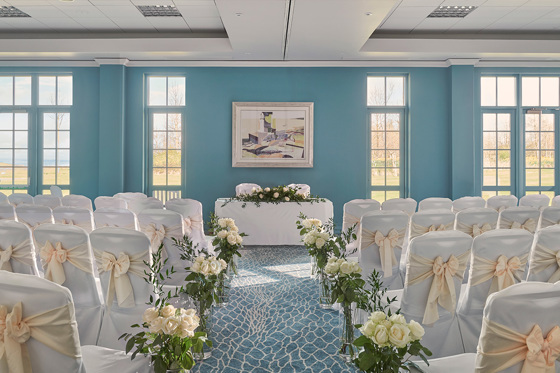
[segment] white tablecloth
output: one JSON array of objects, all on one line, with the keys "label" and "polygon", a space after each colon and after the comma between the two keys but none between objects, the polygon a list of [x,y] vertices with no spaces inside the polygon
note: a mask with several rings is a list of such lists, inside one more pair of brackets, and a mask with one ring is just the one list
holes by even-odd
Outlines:
[{"label": "white tablecloth", "polygon": [[[219,217],[226,217],[234,219],[240,231],[249,235],[244,238],[243,245],[301,245],[301,237],[296,227],[296,222],[301,211],[310,218],[317,218],[326,223],[333,215],[333,205],[331,201],[308,203],[310,202],[286,202],[278,204],[266,203],[261,203],[260,207],[256,207],[254,203],[246,202],[232,201],[223,206],[225,199],[218,199],[215,203],[215,214]],[[244,208],[241,205],[246,204]]]}]

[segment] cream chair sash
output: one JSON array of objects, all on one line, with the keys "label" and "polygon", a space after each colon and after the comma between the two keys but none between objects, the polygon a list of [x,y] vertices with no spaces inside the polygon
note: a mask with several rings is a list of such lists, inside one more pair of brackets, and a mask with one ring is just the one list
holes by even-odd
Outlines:
[{"label": "cream chair sash", "polygon": [[356,225],[355,230],[358,231],[360,226],[360,217],[358,217],[348,213],[345,213],[343,217],[343,222],[347,228],[349,228],[355,225]]},{"label": "cream chair sash", "polygon": [[378,231],[373,232],[362,228],[360,239],[361,239],[360,250],[375,244],[379,247],[382,270],[383,270],[383,277],[390,277],[393,275],[392,271],[392,267],[398,264],[394,250],[397,247],[401,248],[403,243],[404,233],[404,229],[399,230],[391,229],[385,237],[382,232]]},{"label": "cream chair sash", "polygon": [[544,217],[542,217],[541,226],[541,228],[545,228],[551,226],[560,224],[560,221],[555,221],[548,219]]},{"label": "cream chair sash", "polygon": [[33,225],[24,220],[20,218],[18,218],[18,221],[24,224],[28,227],[33,231],[39,226],[39,225],[52,223],[52,219],[50,218],[34,223]]},{"label": "cream chair sash", "polygon": [[14,221],[15,219],[15,217],[13,216],[9,216],[11,217],[0,217],[0,221],[3,220],[7,220]]},{"label": "cream chair sash", "polygon": [[506,288],[522,280],[518,272],[523,272],[525,268],[529,254],[526,254],[520,257],[515,256],[508,258],[501,254],[496,261],[494,261],[478,256],[474,256],[472,267],[472,275],[471,286],[476,286],[489,280],[492,279],[492,283],[488,295]]},{"label": "cream chair sash", "polygon": [[427,301],[422,323],[426,325],[431,325],[439,319],[438,304],[451,313],[454,314],[457,302],[457,296],[455,291],[454,276],[462,281],[470,253],[470,249],[464,253],[456,257],[452,254],[446,263],[440,255],[433,260],[429,259],[410,253],[407,281],[405,286],[413,285],[433,277],[431,286]]},{"label": "cream chair sash", "polygon": [[463,232],[469,235],[474,238],[482,234],[491,230],[495,229],[495,225],[493,225],[489,223],[484,223],[480,225],[476,224],[471,225],[458,221],[457,224],[456,230]]},{"label": "cream chair sash", "polygon": [[167,227],[161,223],[159,226],[155,223],[151,223],[149,224],[141,226],[141,230],[147,235],[150,240],[152,248],[156,251],[162,243],[165,237],[172,238],[181,239],[182,228],[182,224],[178,224],[173,226]]},{"label": "cream chair sash", "polygon": [[15,246],[10,246],[4,250],[0,247],[0,270],[5,270],[10,272],[14,272],[13,271],[10,261],[12,259],[21,263],[29,266],[33,266],[34,260],[32,252],[33,252],[33,248],[30,240],[25,240]]},{"label": "cream chair sash", "polygon": [[530,232],[530,233],[534,233],[536,229],[537,225],[537,221],[535,219],[531,218],[527,219],[524,223],[520,223],[515,221],[508,220],[508,219],[503,217],[502,216],[500,226],[509,229],[524,229]]},{"label": "cream chair sash", "polygon": [[523,361],[521,373],[555,373],[555,363],[560,355],[560,326],[554,326],[545,338],[539,325],[535,325],[528,335],[522,334],[494,321],[484,318],[481,333],[481,337],[478,346],[478,355],[475,372],[480,373],[492,373],[502,371]]},{"label": "cream chair sash", "polygon": [[87,273],[93,273],[92,268],[90,255],[87,243],[82,244],[68,249],[63,248],[61,242],[56,242],[54,247],[48,240],[43,248],[40,249],[40,257],[43,263],[43,268],[46,269],[45,274],[46,279],[61,285],[66,281],[66,278],[63,263],[67,261],[79,269]]},{"label": "cream chair sash", "polygon": [[555,252],[548,248],[538,243],[535,246],[533,255],[532,259],[530,263],[530,271],[537,273],[547,269],[552,266],[555,266],[557,270],[556,270],[548,280],[548,282],[553,283],[560,281],[560,250]]},{"label": "cream chair sash", "polygon": [[453,228],[453,222],[451,222],[445,225],[444,224],[436,225],[425,226],[418,224],[414,222],[411,222],[411,232],[410,237],[412,238],[425,234],[429,232],[438,231],[443,231],[452,230]]},{"label": "cream chair sash", "polygon": [[67,225],[76,226],[87,230],[91,230],[93,228],[91,222],[81,222],[81,223],[74,220],[70,219],[63,218],[58,221],[59,223]]},{"label": "cream chair sash", "polygon": [[98,268],[100,273],[106,272],[110,272],[110,276],[106,293],[106,303],[107,307],[111,308],[116,293],[118,305],[122,308],[131,308],[135,306],[135,301],[133,288],[130,279],[130,274],[143,278],[146,267],[144,261],[149,260],[149,251],[142,252],[132,256],[120,252],[118,259],[111,253],[106,251],[101,251],[94,249],[94,252]]},{"label": "cream chair sash", "polygon": [[202,228],[203,220],[203,218],[201,214],[197,215],[194,215],[183,218],[185,230],[185,234],[189,235],[191,234],[193,230],[198,230]]},{"label": "cream chair sash", "polygon": [[72,303],[23,319],[22,312],[22,303],[18,302],[9,313],[6,306],[0,304],[0,360],[6,359],[9,373],[32,373],[30,358],[25,344],[29,338],[33,338],[51,349],[69,357],[77,359],[81,357],[79,341]]}]

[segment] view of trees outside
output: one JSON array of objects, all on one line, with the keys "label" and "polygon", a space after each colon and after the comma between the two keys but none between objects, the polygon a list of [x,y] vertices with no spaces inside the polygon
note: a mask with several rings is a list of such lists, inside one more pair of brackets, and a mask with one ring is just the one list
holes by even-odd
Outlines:
[{"label": "view of trees outside", "polygon": [[[494,187],[498,186],[503,187],[511,187],[511,114],[507,113],[483,113],[483,187]],[[485,195],[497,195],[497,190],[492,194],[487,190]],[[502,190],[506,194],[511,194],[511,188],[506,191]]]},{"label": "view of trees outside", "polygon": [[9,195],[12,191],[24,193],[27,193],[28,181],[28,113],[0,113],[0,192]]},{"label": "view of trees outside", "polygon": [[555,185],[554,175],[555,157],[555,133],[554,129],[555,125],[555,114],[525,114],[525,175],[526,173],[525,183],[527,187],[537,186],[548,187]]}]

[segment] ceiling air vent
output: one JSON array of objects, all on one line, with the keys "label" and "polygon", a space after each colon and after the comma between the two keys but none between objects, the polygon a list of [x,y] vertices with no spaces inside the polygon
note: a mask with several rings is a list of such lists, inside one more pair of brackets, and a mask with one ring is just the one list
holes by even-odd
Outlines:
[{"label": "ceiling air vent", "polygon": [[178,9],[174,6],[170,5],[156,5],[152,6],[136,6],[145,17],[180,17],[182,16]]},{"label": "ceiling air vent", "polygon": [[441,6],[437,8],[427,16],[430,18],[462,18],[466,16],[476,9],[476,6]]},{"label": "ceiling air vent", "polygon": [[31,17],[31,16],[15,7],[11,6],[0,6],[0,17]]}]

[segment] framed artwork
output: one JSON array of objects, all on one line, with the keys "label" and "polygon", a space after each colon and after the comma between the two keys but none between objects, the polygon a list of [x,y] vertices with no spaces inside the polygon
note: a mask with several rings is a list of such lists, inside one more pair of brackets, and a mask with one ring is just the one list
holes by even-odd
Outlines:
[{"label": "framed artwork", "polygon": [[313,102],[233,102],[232,115],[233,119],[232,148],[232,167],[313,167]]}]

